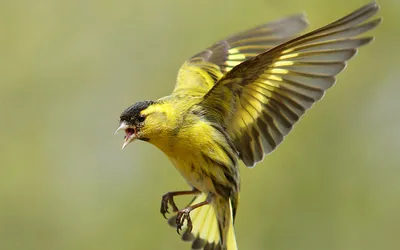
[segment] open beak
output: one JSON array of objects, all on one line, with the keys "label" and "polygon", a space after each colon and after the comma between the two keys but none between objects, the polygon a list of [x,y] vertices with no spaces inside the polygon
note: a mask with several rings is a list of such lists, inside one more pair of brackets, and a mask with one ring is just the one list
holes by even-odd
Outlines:
[{"label": "open beak", "polygon": [[134,141],[137,137],[136,128],[128,125],[126,122],[121,122],[120,126],[118,128],[115,133],[116,135],[119,131],[124,130],[125,130],[124,145],[123,143],[122,149],[124,149],[130,142]]}]

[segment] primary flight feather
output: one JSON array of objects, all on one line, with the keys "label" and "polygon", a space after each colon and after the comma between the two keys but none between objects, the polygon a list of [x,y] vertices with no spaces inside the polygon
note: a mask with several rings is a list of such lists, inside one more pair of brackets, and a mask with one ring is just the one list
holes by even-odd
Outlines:
[{"label": "primary flight feather", "polygon": [[[237,248],[233,225],[239,201],[240,179],[237,160],[242,160],[246,166],[251,167],[263,159],[264,155],[273,151],[283,140],[303,114],[335,83],[337,74],[345,68],[347,61],[355,55],[359,47],[372,41],[373,37],[358,36],[378,26],[382,19],[368,20],[378,12],[379,6],[373,2],[330,24],[301,36],[294,36],[308,26],[304,15],[296,15],[262,25],[227,38],[214,44],[186,61],[179,71],[176,85],[172,94],[154,101],[143,101],[135,103],[123,112],[120,117],[120,126],[117,130],[125,130],[124,147],[137,138],[153,144],[165,153],[193,190],[170,192],[162,196],[161,213],[165,216],[170,205],[175,214],[169,220],[170,224],[176,227],[178,232],[183,232],[181,239],[192,242],[192,249],[216,249],[233,250]],[[179,209],[174,202],[173,197],[179,195],[193,195],[194,199],[187,207]]]}]

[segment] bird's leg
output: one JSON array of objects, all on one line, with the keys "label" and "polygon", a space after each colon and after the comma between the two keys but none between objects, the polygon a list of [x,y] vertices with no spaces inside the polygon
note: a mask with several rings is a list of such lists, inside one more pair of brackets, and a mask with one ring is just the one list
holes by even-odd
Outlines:
[{"label": "bird's leg", "polygon": [[189,206],[179,211],[178,211],[176,219],[177,233],[180,234],[180,229],[181,231],[185,220],[187,221],[187,228],[188,232],[191,232],[192,228],[193,228],[192,223],[190,216],[190,212],[195,209],[205,205],[210,204],[210,203],[209,199],[191,206]]},{"label": "bird's leg", "polygon": [[194,189],[190,191],[181,191],[169,192],[165,194],[162,196],[161,207],[160,211],[162,215],[166,218],[166,213],[169,213],[168,208],[168,203],[172,206],[173,210],[173,212],[175,212],[179,211],[179,210],[175,203],[173,198],[174,196],[187,195],[193,195],[198,194],[201,192],[199,190],[195,189]]}]

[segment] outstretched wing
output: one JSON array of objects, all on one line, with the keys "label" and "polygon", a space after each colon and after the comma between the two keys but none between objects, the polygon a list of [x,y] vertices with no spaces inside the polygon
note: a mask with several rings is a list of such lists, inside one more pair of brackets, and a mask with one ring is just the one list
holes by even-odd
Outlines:
[{"label": "outstretched wing", "polygon": [[286,41],[302,30],[307,27],[307,22],[304,14],[299,14],[264,24],[249,30],[238,33],[214,44],[205,50],[195,55],[183,64],[178,73],[177,83],[175,87],[174,92],[190,90],[193,93],[198,93],[203,95],[209,91],[221,77],[237,65]]},{"label": "outstretched wing", "polygon": [[344,69],[348,60],[355,55],[359,47],[372,41],[374,37],[357,37],[363,33],[372,29],[380,23],[381,19],[366,21],[379,10],[379,6],[373,2],[338,20],[328,25],[287,42],[253,58],[235,67],[224,76],[206,95],[200,104],[207,112],[211,120],[217,120],[225,125],[244,163],[249,167],[262,160],[265,154],[272,152],[282,141],[302,115],[317,101],[322,98],[326,90],[336,82],[336,75]]}]

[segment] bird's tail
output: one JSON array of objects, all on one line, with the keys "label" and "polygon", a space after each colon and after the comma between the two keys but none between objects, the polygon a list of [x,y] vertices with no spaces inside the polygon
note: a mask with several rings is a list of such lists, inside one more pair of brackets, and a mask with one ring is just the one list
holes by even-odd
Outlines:
[{"label": "bird's tail", "polygon": [[224,250],[236,250],[238,249],[235,235],[233,221],[234,223],[233,212],[232,203],[230,198],[228,201],[222,198],[217,198],[215,202],[214,206],[217,211],[218,217],[217,217],[220,230],[221,234],[222,242],[221,240],[222,248]]},{"label": "bird's tail", "polygon": [[[205,205],[190,212],[193,227],[191,232],[188,233],[186,223],[182,228],[183,233],[181,238],[185,241],[192,241],[192,249],[207,249],[237,250],[237,246],[233,226],[232,205],[228,202],[222,202],[222,199],[216,198],[211,205]],[[189,206],[205,201],[207,198],[207,194],[202,193],[193,199]],[[169,219],[169,225],[176,227],[176,216],[174,216]]]}]

